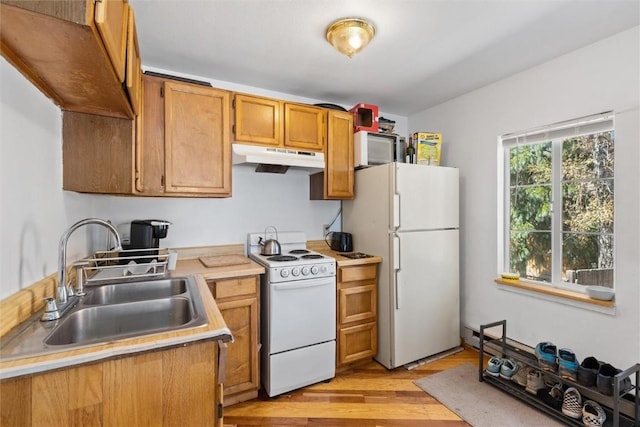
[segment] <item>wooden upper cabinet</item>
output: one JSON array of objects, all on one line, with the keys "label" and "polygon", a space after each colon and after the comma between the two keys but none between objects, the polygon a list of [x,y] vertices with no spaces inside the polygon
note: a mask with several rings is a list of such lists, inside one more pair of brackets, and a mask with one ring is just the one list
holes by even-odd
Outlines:
[{"label": "wooden upper cabinet", "polygon": [[327,115],[327,138],[325,146],[325,171],[310,175],[310,196],[311,200],[344,199],[352,199],[354,195],[354,170],[353,117],[351,113],[334,110],[328,110]]},{"label": "wooden upper cabinet", "polygon": [[95,3],[95,23],[103,42],[119,81],[124,81],[127,46],[127,39],[129,19],[128,20],[129,6],[125,0],[102,0]]},{"label": "wooden upper cabinet", "polygon": [[221,90],[179,82],[165,81],[164,85],[165,143],[165,191],[169,193],[178,192],[216,194],[229,196],[231,192],[231,149],[229,132],[230,126],[229,117],[230,95],[228,91]]},{"label": "wooden upper cabinet", "polygon": [[354,155],[353,132],[353,116],[350,112],[329,111],[328,116],[328,131],[327,146],[325,152],[325,170],[324,177],[325,197],[331,199],[352,199],[354,196]]},{"label": "wooden upper cabinet", "polygon": [[125,70],[128,23],[128,3],[124,0],[103,0],[99,3],[92,0],[31,1],[18,0],[1,0],[0,13],[2,20],[0,27],[0,51],[5,58],[41,91],[63,110],[131,119],[134,115],[129,99],[122,86]]},{"label": "wooden upper cabinet", "polygon": [[279,146],[281,142],[282,125],[281,118],[282,103],[276,100],[240,94],[236,94],[234,98],[235,118],[234,130],[235,132],[235,142],[240,142],[260,145],[273,146]]},{"label": "wooden upper cabinet", "polygon": [[128,22],[126,60],[125,85],[131,106],[136,116],[140,115],[142,100],[142,78],[141,59],[137,36],[133,9],[127,6],[129,10],[128,17]]},{"label": "wooden upper cabinet", "polygon": [[320,108],[296,104],[284,103],[284,147],[297,148],[315,151],[322,151],[326,132],[326,114],[325,110]]},{"label": "wooden upper cabinet", "polygon": [[141,88],[141,113],[134,120],[63,111],[63,189],[71,191],[112,194],[149,196],[194,197],[229,197],[231,192],[230,92],[209,87],[166,79],[161,77],[144,75]]},{"label": "wooden upper cabinet", "polygon": [[246,144],[296,149],[319,152],[323,150],[326,133],[326,111],[321,108],[244,94],[236,94],[234,98],[235,117],[234,126],[234,142]]}]

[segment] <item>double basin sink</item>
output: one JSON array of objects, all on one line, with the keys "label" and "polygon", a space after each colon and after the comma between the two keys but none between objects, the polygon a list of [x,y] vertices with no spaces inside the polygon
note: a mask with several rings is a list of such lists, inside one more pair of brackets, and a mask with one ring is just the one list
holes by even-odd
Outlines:
[{"label": "double basin sink", "polygon": [[86,287],[86,295],[78,298],[74,307],[58,320],[49,322],[32,321],[29,326],[3,338],[0,347],[0,359],[39,355],[76,347],[111,342],[116,340],[163,332],[167,332],[205,325],[208,321],[197,284],[192,276],[96,285]]}]

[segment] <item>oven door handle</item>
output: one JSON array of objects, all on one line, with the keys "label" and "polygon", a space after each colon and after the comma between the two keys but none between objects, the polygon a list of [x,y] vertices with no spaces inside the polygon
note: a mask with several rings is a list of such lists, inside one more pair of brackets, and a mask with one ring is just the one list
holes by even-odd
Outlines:
[{"label": "oven door handle", "polygon": [[330,281],[312,281],[308,283],[283,284],[273,284],[274,290],[292,290],[304,288],[323,286],[331,285]]}]

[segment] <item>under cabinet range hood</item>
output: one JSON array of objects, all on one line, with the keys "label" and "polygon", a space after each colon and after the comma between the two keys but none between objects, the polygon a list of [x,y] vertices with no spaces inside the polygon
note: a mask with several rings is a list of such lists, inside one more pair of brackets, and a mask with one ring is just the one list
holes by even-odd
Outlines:
[{"label": "under cabinet range hood", "polygon": [[[256,171],[270,172],[278,172],[282,173],[286,172],[287,166],[296,167],[306,169],[324,169],[325,165],[324,158],[324,154],[320,152],[307,151],[272,147],[266,147],[254,145],[241,144],[233,143],[233,164],[252,164],[282,166],[286,168],[263,167]],[[275,169],[285,170],[283,172]]]}]

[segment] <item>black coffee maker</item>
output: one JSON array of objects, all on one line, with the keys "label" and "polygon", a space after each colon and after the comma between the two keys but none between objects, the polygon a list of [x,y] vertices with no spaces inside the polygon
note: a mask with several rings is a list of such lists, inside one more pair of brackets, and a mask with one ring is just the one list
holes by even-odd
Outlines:
[{"label": "black coffee maker", "polygon": [[[123,244],[123,249],[127,250],[144,249],[156,249],[154,250],[149,250],[130,252],[126,252],[127,256],[134,256],[139,257],[154,256],[158,256],[159,240],[167,237],[168,227],[172,224],[168,221],[162,220],[146,219],[148,220],[133,220],[130,224],[130,233],[129,244]],[[144,262],[151,262],[153,258],[150,258],[139,261]]]}]

